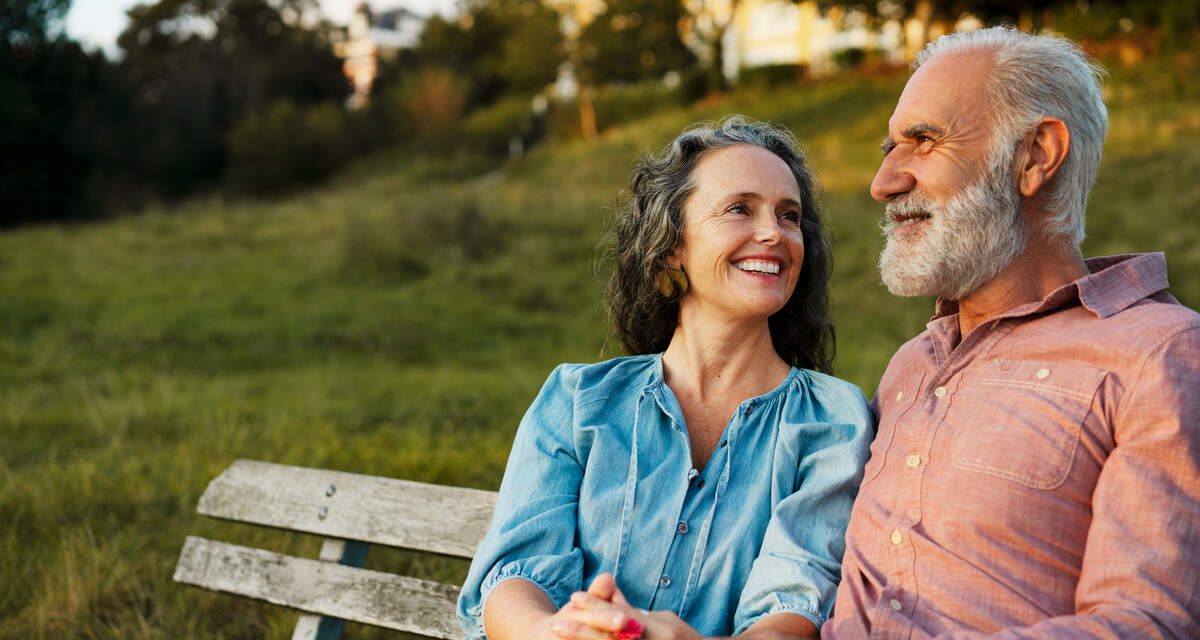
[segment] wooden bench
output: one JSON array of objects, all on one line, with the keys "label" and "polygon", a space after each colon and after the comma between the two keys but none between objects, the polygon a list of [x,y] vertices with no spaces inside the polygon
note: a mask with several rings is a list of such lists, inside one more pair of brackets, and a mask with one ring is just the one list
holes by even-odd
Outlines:
[{"label": "wooden bench", "polygon": [[462,638],[454,613],[459,586],[361,568],[369,545],[374,544],[465,559],[471,558],[490,523],[497,495],[493,492],[239,459],[211,482],[199,500],[198,513],[208,516],[325,536],[319,559],[307,559],[188,535],[174,574],[177,582],[261,600],[306,612],[297,623],[293,639],[338,638],[345,619],[434,638]]}]

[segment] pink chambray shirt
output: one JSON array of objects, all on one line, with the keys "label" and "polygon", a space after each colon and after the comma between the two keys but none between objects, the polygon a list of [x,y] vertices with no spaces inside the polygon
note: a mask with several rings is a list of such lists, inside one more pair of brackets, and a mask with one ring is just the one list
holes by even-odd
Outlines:
[{"label": "pink chambray shirt", "polygon": [[1167,294],[1166,259],[1161,253],[1089,259],[1090,274],[1051,293],[1043,300],[1013,308],[960,339],[956,304],[941,302],[926,331],[901,347],[890,363],[872,405],[880,424],[849,526],[843,570],[834,616],[822,629],[822,638],[1200,638],[1200,317]]}]

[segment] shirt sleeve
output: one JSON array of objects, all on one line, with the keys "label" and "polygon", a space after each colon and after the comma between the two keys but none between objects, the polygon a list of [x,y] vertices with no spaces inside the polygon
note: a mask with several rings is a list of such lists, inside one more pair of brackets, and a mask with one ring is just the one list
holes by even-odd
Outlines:
[{"label": "shirt sleeve", "polygon": [[573,411],[578,365],[560,365],[551,375],[520,423],[507,464],[491,526],[476,552],[458,601],[457,616],[468,639],[484,638],[482,618],[484,604],[491,590],[499,583],[512,578],[524,579],[542,588],[557,607],[563,606],[571,594],[582,587],[582,554],[575,544],[578,500],[583,468],[573,439]]},{"label": "shirt sleeve", "polygon": [[1127,391],[1114,422],[1115,446],[1102,469],[1093,497],[1093,514],[1076,595],[1076,615],[1052,617],[1029,627],[1008,629],[995,634],[956,632],[936,636],[947,640],[1043,638],[1099,639],[1200,637],[1200,589],[1196,589],[1200,568],[1200,328],[1192,327],[1173,336],[1148,355],[1132,387]]},{"label": "shirt sleeve", "polygon": [[865,398],[860,390],[842,382],[851,388],[826,422],[809,425],[808,445],[797,470],[797,490],[776,504],[766,530],[761,548],[742,592],[734,621],[736,633],[741,633],[763,617],[778,613],[791,613],[805,616],[818,627],[831,615],[840,576],[840,567],[845,547],[845,532],[874,432],[874,424]]}]

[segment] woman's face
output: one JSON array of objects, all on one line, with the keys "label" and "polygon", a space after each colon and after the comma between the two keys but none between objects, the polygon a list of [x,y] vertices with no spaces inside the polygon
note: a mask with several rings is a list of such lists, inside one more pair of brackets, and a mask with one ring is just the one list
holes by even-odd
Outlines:
[{"label": "woman's face", "polygon": [[804,248],[800,222],[804,204],[796,180],[783,160],[768,150],[753,145],[733,145],[706,152],[693,170],[694,190],[684,204],[682,241],[670,259],[671,264],[685,270],[690,283],[689,290],[680,300],[681,313],[695,311],[716,314],[731,320],[766,319],[784,306],[793,293],[803,263]]}]

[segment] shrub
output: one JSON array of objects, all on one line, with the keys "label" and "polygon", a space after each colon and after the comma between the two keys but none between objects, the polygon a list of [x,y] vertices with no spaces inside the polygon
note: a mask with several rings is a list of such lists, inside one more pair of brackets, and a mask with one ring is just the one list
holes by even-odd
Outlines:
[{"label": "shrub", "polygon": [[463,121],[461,129],[463,142],[472,148],[490,154],[504,154],[509,152],[511,143],[514,137],[518,137],[524,147],[536,141],[540,134],[539,127],[533,115],[529,98],[522,96],[512,96],[503,99],[496,103],[473,112]]},{"label": "shrub", "polygon": [[362,216],[349,218],[344,233],[342,271],[350,277],[381,277],[395,281],[405,282],[422,278],[433,270],[480,263],[498,254],[506,244],[507,229],[505,225],[484,215],[478,203],[471,199],[450,198],[447,202],[441,196],[426,200],[417,195],[411,200],[400,203],[391,216],[375,219]]},{"label": "shrub", "polygon": [[465,108],[468,88],[466,82],[458,75],[451,71],[439,68],[425,68],[414,77],[402,83],[395,99],[406,128],[417,139],[431,145],[449,141],[457,131]]},{"label": "shrub", "polygon": [[[697,80],[700,76],[690,73],[685,74],[670,86],[659,80],[651,80],[630,84],[608,85],[595,91],[593,101],[598,129],[602,131],[608,128],[645,117],[647,114],[690,103],[700,95]],[[580,135],[580,113],[577,100],[555,102],[551,113],[548,126],[552,135],[559,137],[572,137]]]},{"label": "shrub", "polygon": [[302,110],[289,100],[274,103],[264,111],[253,114],[234,127],[228,138],[230,154],[227,178],[233,190],[261,195],[278,193],[295,186],[312,183],[329,175],[347,160],[353,147],[352,134],[347,117],[342,108],[330,102]]},{"label": "shrub", "polygon": [[745,68],[740,71],[738,82],[739,88],[756,87],[768,88],[794,86],[804,80],[807,71],[805,65],[793,64],[774,64],[755,67]]}]

